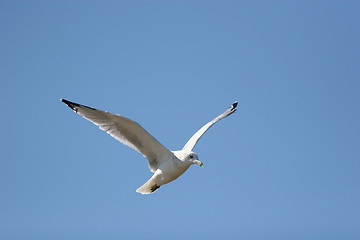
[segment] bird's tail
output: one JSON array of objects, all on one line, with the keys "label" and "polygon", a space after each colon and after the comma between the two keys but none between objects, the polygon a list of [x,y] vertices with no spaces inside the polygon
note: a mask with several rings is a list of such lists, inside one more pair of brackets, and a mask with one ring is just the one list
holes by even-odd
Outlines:
[{"label": "bird's tail", "polygon": [[158,186],[155,180],[156,179],[150,178],[147,182],[137,189],[136,192],[143,194],[149,194],[154,192],[159,188],[161,187],[159,186]]}]

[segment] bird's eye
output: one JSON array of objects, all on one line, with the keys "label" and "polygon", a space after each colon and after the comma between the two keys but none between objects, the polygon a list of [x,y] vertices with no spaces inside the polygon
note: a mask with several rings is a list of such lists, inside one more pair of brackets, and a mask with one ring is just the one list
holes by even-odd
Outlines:
[{"label": "bird's eye", "polygon": [[193,157],[193,155],[190,155],[191,160]]}]

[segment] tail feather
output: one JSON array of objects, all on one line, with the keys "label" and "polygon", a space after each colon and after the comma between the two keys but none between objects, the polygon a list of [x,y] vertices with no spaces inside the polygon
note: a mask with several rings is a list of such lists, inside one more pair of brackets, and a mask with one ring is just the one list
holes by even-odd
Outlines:
[{"label": "tail feather", "polygon": [[159,188],[161,187],[157,185],[155,180],[151,178],[152,179],[150,179],[144,184],[135,191],[142,194],[149,194],[154,192]]}]

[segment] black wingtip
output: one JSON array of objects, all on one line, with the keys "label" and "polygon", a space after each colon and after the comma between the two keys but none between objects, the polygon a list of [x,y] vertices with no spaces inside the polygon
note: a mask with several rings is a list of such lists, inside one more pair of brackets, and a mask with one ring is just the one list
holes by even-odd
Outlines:
[{"label": "black wingtip", "polygon": [[62,98],[59,100],[67,104],[67,102],[70,102]]},{"label": "black wingtip", "polygon": [[237,107],[238,103],[238,101],[235,101],[232,105],[232,109],[235,109]]},{"label": "black wingtip", "polygon": [[64,102],[65,104],[77,113],[77,109],[80,108],[86,108],[94,110],[98,110],[97,109],[83,105],[69,101],[65,99],[61,98],[60,101]]},{"label": "black wingtip", "polygon": [[74,107],[77,106],[78,106],[80,105],[69,101],[62,98],[61,97],[60,101],[64,102],[66,105],[75,111]]},{"label": "black wingtip", "polygon": [[82,105],[66,100],[61,98],[60,100],[63,102],[75,112],[77,113],[78,111],[78,107],[81,107]]},{"label": "black wingtip", "polygon": [[68,104],[70,102],[62,98],[59,100],[63,102],[66,104]]}]

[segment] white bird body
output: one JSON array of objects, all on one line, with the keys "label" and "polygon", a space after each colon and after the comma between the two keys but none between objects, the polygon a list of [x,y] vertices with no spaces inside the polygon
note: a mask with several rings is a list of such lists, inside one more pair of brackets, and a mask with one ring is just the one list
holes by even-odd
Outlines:
[{"label": "white bird body", "polygon": [[145,156],[148,160],[149,168],[154,174],[147,182],[136,190],[138,192],[142,194],[148,194],[156,191],[159,187],[176,179],[180,176],[193,164],[197,164],[202,167],[204,165],[198,160],[198,156],[192,150],[196,143],[207,130],[215,123],[221,119],[228,116],[236,111],[237,102],[236,102],[222,114],[217,117],[205,125],[189,139],[182,150],[176,151],[170,151],[162,145],[143,128],[137,123],[124,117],[75,103],[63,99],[59,99],[83,117],[97,125],[100,129],[105,131],[118,140],[128,146],[136,150]]},{"label": "white bird body", "polygon": [[175,154],[170,159],[161,164],[150,179],[142,186],[135,191],[144,194],[150,193],[158,188],[163,185],[175,180],[185,172],[193,163],[187,161],[183,161],[186,159],[186,155],[185,151],[171,151]]},{"label": "white bird body", "polygon": [[181,175],[190,167],[192,163],[188,161],[184,161],[183,158],[174,154],[172,158],[165,162],[161,165],[159,167],[154,174],[157,178],[159,186],[170,182],[176,179]]}]

